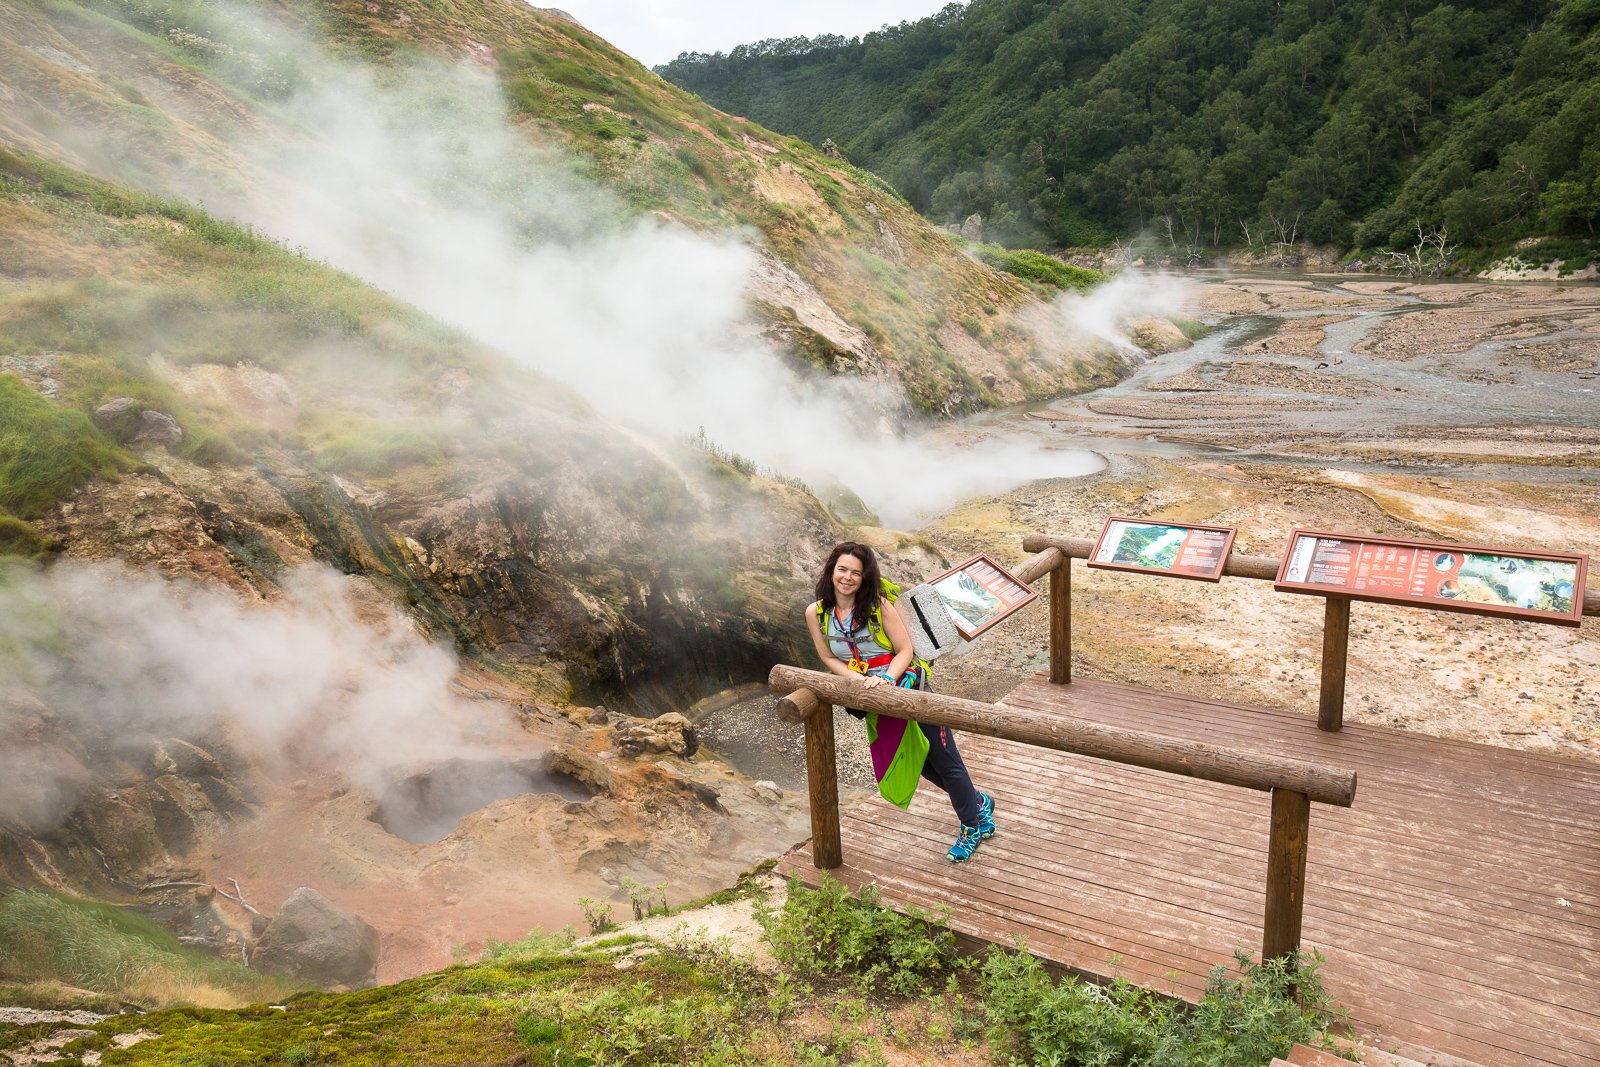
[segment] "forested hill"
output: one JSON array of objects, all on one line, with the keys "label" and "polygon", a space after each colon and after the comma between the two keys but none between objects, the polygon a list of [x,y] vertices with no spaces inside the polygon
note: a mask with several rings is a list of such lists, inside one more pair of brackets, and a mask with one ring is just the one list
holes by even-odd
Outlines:
[{"label": "forested hill", "polygon": [[1533,235],[1569,237],[1592,247],[1600,199],[1600,0],[1284,0],[975,0],[862,37],[768,40],[712,55],[686,53],[657,71],[720,108],[819,144],[830,137],[852,161],[885,176],[921,211],[943,223],[981,212],[990,234],[1013,243],[1096,243],[1171,224],[1175,244],[1232,246],[1296,236],[1346,248],[1412,245],[1418,221],[1468,248],[1490,249]]}]

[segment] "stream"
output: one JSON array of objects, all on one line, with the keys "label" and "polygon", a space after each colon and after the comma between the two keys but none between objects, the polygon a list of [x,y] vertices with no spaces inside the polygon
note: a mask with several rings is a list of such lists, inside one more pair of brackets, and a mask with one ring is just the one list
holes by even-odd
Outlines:
[{"label": "stream", "polygon": [[[1195,311],[1211,331],[1188,348],[1148,358],[1118,384],[1081,394],[984,413],[957,424],[950,432],[1032,440],[1056,449],[1067,443],[1096,453],[1282,462],[1436,475],[1440,467],[1421,450],[1414,462],[1312,456],[1287,447],[1330,437],[1367,440],[1396,436],[1445,436],[1452,431],[1500,428],[1510,437],[1534,428],[1600,430],[1600,286],[1580,282],[1564,286],[1470,282],[1431,282],[1415,288],[1396,281],[1397,292],[1351,291],[1346,278],[1271,274],[1190,274],[1191,299],[1209,285],[1294,284],[1297,295],[1319,294],[1328,305],[1239,314]],[[1486,457],[1482,463],[1451,465],[1459,477],[1590,481],[1595,471],[1575,471],[1570,464],[1497,463]],[[1400,354],[1375,354],[1366,341],[1408,316],[1421,316],[1413,332],[1421,343]],[[1226,380],[1232,366],[1240,361],[1261,361],[1304,383],[1235,384]],[[1274,337],[1308,329],[1321,329],[1322,337],[1311,352],[1275,351]],[[1485,316],[1483,330],[1462,329],[1462,313]],[[1127,413],[1130,408],[1169,402],[1146,417]],[[1539,354],[1569,352],[1572,358],[1539,361]],[[1198,378],[1214,393],[1186,388]],[[1443,329],[1429,330],[1435,318],[1445,319]]]}]

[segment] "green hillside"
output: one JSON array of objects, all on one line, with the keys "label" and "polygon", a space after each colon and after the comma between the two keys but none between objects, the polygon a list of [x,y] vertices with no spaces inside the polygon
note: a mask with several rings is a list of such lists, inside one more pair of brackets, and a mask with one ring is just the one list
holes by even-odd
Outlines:
[{"label": "green hillside", "polygon": [[[238,149],[241,134],[292,149],[313,133],[296,103],[326,85],[332,65],[361,70],[387,91],[437,63],[497,88],[506,123],[534,151],[544,151],[570,195],[607,197],[600,224],[620,229],[643,218],[671,220],[703,234],[737,235],[759,248],[765,267],[748,296],[754,319],[797,367],[896,382],[913,412],[945,415],[1081,389],[1106,381],[1119,365],[1114,352],[1044,350],[1009,318],[1055,294],[977,260],[925,222],[883,181],[806,143],[724,114],[661,78],[555,11],[483,0],[266,3],[247,21],[223,6],[174,0],[0,0],[0,99],[0,144],[167,197],[217,204],[259,193],[259,173]],[[527,219],[527,189],[463,169],[471,194],[517,218],[527,239],[569,239],[561,212]],[[436,99],[411,102],[444,113],[445,76]],[[994,326],[974,335],[960,325],[975,317]]]},{"label": "green hillside", "polygon": [[1295,238],[1347,248],[1410,247],[1419,223],[1465,248],[1489,251],[1528,237],[1567,238],[1546,250],[1553,255],[1595,250],[1600,205],[1600,2],[1593,0],[1432,3],[1338,0],[978,0],[857,39],[826,37],[763,41],[713,55],[688,53],[657,70],[721,108],[819,144],[830,137],[851,160],[887,177],[918,209],[940,223],[981,212],[992,235],[1013,243],[1093,244],[1149,229],[1189,246],[1238,246]]}]

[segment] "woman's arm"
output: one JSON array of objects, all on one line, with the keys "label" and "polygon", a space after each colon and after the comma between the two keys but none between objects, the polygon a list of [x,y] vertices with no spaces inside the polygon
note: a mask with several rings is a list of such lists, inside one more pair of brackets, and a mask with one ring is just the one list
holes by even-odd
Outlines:
[{"label": "woman's arm", "polygon": [[817,611],[818,602],[813,602],[806,610],[805,614],[807,625],[815,650],[825,669],[832,673],[843,677],[855,679],[862,676],[849,669],[848,665],[835,656],[829,644],[822,634]]},{"label": "woman's arm", "polygon": [[898,607],[898,602],[892,606],[885,600],[881,602],[880,617],[886,633],[892,644],[895,654],[888,670],[888,679],[891,684],[897,684],[901,676],[909,667],[914,657],[914,650],[909,631]]}]

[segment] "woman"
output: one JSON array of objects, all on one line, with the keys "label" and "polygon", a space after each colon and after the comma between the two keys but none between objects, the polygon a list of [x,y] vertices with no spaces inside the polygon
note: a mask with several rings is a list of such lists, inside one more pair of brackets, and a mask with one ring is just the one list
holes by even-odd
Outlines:
[{"label": "woman", "polygon": [[[806,611],[806,621],[816,650],[828,672],[857,681],[864,689],[889,684],[926,689],[925,665],[913,666],[913,647],[907,627],[897,610],[884,610],[878,562],[872,548],[846,541],[834,547],[815,587],[818,598]],[[993,798],[975,789],[949,729],[916,724],[929,744],[920,771],[922,777],[947,793],[961,825],[959,835],[946,854],[953,863],[967,861],[983,839],[994,836]],[[873,763],[881,781],[883,771],[876,752]],[[858,719],[865,713],[848,708]]]}]

